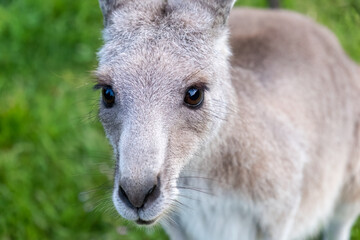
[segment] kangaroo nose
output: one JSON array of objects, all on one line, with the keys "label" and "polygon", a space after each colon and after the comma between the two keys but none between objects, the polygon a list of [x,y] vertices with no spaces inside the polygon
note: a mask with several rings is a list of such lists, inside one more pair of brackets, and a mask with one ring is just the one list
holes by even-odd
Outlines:
[{"label": "kangaroo nose", "polygon": [[139,184],[139,182],[132,181],[128,178],[126,178],[121,180],[119,185],[118,194],[121,200],[130,207],[135,208],[141,208],[148,202],[154,201],[160,194],[159,185],[159,177],[154,180],[147,180],[145,183]]}]

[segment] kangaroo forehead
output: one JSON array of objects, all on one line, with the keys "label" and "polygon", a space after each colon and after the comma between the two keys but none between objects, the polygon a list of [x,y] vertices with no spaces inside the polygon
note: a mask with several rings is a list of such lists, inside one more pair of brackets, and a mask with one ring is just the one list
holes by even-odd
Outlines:
[{"label": "kangaroo forehead", "polygon": [[132,61],[128,60],[121,64],[100,65],[96,70],[94,74],[98,83],[104,85],[108,85],[120,88],[125,90],[137,86],[145,89],[156,86],[167,87],[179,90],[176,91],[182,91],[189,86],[196,83],[208,84],[210,76],[212,75],[211,69],[207,69],[205,64],[198,64],[195,62],[181,62],[177,60],[170,59],[159,61],[149,61],[145,59],[141,59],[137,61]]},{"label": "kangaroo forehead", "polygon": [[197,29],[186,29],[179,25],[159,26],[150,26],[146,25],[131,29],[127,29],[127,27],[122,25],[115,26],[110,26],[104,30],[104,41],[105,43],[103,48],[106,50],[119,52],[140,51],[144,53],[149,52],[153,52],[157,50],[161,50],[159,52],[174,51],[181,53],[185,50],[189,53],[195,50],[200,53],[205,49],[211,49],[211,34]]},{"label": "kangaroo forehead", "polygon": [[203,44],[195,44],[190,46],[190,43],[181,43],[173,41],[155,40],[156,36],[147,36],[147,38],[140,38],[133,41],[126,42],[120,41],[108,41],[98,53],[99,61],[99,65],[96,74],[104,79],[118,79],[129,80],[137,78],[168,79],[166,78],[179,79],[184,78],[193,72],[199,72],[203,73],[210,70],[206,66],[209,66],[214,58],[211,46]]}]

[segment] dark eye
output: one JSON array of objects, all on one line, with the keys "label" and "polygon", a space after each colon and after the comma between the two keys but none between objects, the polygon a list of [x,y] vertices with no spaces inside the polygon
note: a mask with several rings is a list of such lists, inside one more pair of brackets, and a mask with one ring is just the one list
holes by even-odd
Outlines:
[{"label": "dark eye", "polygon": [[188,107],[192,108],[196,108],[200,107],[203,102],[204,96],[204,90],[200,88],[193,86],[189,88],[188,89],[185,94],[184,102]]},{"label": "dark eye", "polygon": [[102,91],[103,101],[104,104],[106,108],[110,108],[114,105],[115,101],[115,96],[114,92],[111,87],[103,87]]}]

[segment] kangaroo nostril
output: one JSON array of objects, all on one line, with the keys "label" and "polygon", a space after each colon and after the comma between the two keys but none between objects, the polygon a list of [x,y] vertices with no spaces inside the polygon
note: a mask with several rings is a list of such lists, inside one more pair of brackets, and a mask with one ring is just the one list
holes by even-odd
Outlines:
[{"label": "kangaroo nostril", "polygon": [[119,186],[119,190],[122,195],[127,198],[128,198],[126,194],[126,193],[121,186]]},{"label": "kangaroo nostril", "polygon": [[155,189],[157,186],[158,185],[154,185],[148,192],[146,196],[146,197],[152,194]]},{"label": "kangaroo nostril", "polygon": [[145,196],[144,201],[141,207],[143,207],[146,202],[148,201],[149,197],[151,197],[151,196],[154,192],[156,189],[157,185],[154,185],[153,187],[149,189],[149,190]]},{"label": "kangaroo nostril", "polygon": [[130,201],[126,193],[122,187],[120,186],[119,185],[118,194],[119,196],[122,201],[125,202],[126,206],[127,204],[128,206],[133,208],[134,207],[132,203]]}]

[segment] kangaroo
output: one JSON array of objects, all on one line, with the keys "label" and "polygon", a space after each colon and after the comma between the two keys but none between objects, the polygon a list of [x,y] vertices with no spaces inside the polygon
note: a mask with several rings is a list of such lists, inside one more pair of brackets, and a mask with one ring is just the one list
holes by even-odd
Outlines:
[{"label": "kangaroo", "polygon": [[160,223],[172,239],[202,239],[281,240],[304,239],[313,236],[323,229],[327,240],[348,240],[351,227],[360,212],[360,68],[349,59],[332,33],[309,19],[296,13],[280,10],[233,9],[234,0],[99,0],[105,23],[103,32],[104,44],[98,53],[99,64],[95,72],[97,80],[96,89],[102,89],[99,117],[113,150],[116,161],[112,199],[116,209],[123,218],[146,226]]}]

